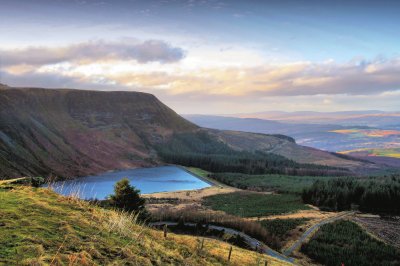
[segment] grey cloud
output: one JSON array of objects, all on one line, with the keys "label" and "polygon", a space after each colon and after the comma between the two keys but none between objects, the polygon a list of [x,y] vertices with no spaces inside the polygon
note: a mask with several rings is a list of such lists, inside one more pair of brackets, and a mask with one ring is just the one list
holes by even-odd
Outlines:
[{"label": "grey cloud", "polygon": [[178,47],[174,47],[164,41],[158,40],[148,40],[143,42],[110,42],[96,41],[55,48],[51,47],[29,47],[24,49],[0,50],[0,58],[2,66],[10,66],[23,64],[36,66],[53,64],[57,63],[79,61],[84,60],[88,61],[113,60],[135,60],[140,63],[156,62],[165,63],[171,63],[179,61],[185,57],[185,51]]},{"label": "grey cloud", "polygon": [[0,71],[0,83],[2,83],[10,86],[21,87],[34,87],[57,88],[73,88],[81,84],[81,81],[77,78],[64,76],[51,73],[44,73],[28,72],[21,75],[17,75],[5,72],[6,71]]},{"label": "grey cloud", "polygon": [[[400,58],[393,58],[395,59],[364,61],[361,63],[355,63],[339,65],[340,64],[312,64],[306,65],[301,69],[282,76],[278,78],[273,78],[269,80],[255,79],[252,83],[258,87],[254,92],[255,94],[273,96],[288,96],[311,95],[325,94],[326,95],[342,94],[357,95],[367,95],[381,93],[387,91],[400,90]],[[275,82],[278,88],[270,90],[264,90],[261,88]],[[266,77],[270,71],[265,71]]]}]

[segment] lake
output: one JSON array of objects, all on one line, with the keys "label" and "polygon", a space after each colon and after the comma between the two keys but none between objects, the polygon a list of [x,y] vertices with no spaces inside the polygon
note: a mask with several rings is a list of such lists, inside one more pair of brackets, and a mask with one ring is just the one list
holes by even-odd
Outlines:
[{"label": "lake", "polygon": [[77,196],[83,199],[91,199],[95,198],[100,199],[104,199],[108,196],[113,193],[114,185],[116,182],[125,177],[129,179],[131,184],[140,190],[142,194],[161,192],[166,192],[184,190],[190,190],[199,189],[211,186],[211,185],[186,171],[185,170],[175,166],[160,166],[162,167],[143,168],[139,168],[105,173],[93,176],[89,176],[67,181],[56,182],[52,187],[57,193],[65,195],[77,194]]}]

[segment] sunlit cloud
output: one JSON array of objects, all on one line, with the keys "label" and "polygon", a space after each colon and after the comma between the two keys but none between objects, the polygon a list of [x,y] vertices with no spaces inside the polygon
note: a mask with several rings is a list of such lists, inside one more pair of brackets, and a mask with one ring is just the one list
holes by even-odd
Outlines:
[{"label": "sunlit cloud", "polygon": [[159,71],[137,74],[133,72],[122,72],[111,75],[104,73],[106,77],[122,85],[139,84],[146,86],[163,86],[169,88],[170,94],[190,94],[213,95],[240,96],[248,95],[271,96],[328,95],[342,94],[357,95],[365,95],[376,94],[400,89],[400,58],[395,58],[388,60],[373,60],[362,64],[356,63],[338,64],[334,62],[313,63],[303,62],[275,65],[261,65],[257,67],[230,67],[206,68],[190,71],[183,69],[176,69],[175,73],[170,73]]},{"label": "sunlit cloud", "polygon": [[[340,64],[333,62],[312,63],[308,62],[298,62],[274,65],[265,64],[251,67],[247,66],[241,67],[200,67],[187,70],[184,64],[171,67],[158,63],[152,63],[144,68],[140,68],[140,63],[127,63],[123,61],[115,61],[111,64],[106,62],[85,64],[78,62],[39,66],[36,70],[37,74],[58,75],[80,79],[90,80],[94,83],[99,81],[111,84],[117,84],[123,87],[129,86],[167,90],[170,95],[186,94],[231,96],[289,96],[312,95],[334,95],[338,94],[361,95],[367,95],[395,91],[400,89],[400,58],[393,59],[381,60],[363,61],[362,64],[355,62]],[[34,70],[24,63],[20,65],[11,66],[7,69],[8,73],[16,75],[25,73],[34,74]]]}]

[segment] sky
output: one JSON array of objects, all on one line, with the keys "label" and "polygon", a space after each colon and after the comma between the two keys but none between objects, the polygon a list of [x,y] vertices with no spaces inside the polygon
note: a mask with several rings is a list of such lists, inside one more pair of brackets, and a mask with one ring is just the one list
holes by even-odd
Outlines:
[{"label": "sky", "polygon": [[225,114],[258,112],[275,110],[286,111],[316,111],[373,110],[400,111],[400,1],[322,0],[249,0],[245,1],[229,0],[56,0],[0,0],[0,82],[11,86],[86,89],[111,91],[116,90],[126,90],[152,93],[178,113],[187,114]]}]

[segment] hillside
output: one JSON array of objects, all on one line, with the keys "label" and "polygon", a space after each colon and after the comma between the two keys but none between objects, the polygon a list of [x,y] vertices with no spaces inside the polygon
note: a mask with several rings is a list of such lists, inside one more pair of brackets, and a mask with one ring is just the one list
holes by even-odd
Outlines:
[{"label": "hillside", "polygon": [[356,171],[361,167],[372,168],[376,167],[371,164],[366,164],[356,160],[352,160],[341,158],[334,154],[324,151],[309,147],[303,146],[296,144],[294,140],[289,137],[285,136],[270,135],[237,131],[219,130],[210,130],[211,134],[216,136],[223,141],[227,143],[232,147],[239,150],[256,151],[262,151],[283,156],[291,160],[304,164],[315,164],[352,169]]},{"label": "hillside", "polygon": [[[0,210],[0,265],[149,265],[228,265],[227,259],[230,246],[226,243],[211,239],[205,239],[203,251],[198,251],[199,239],[191,236],[177,235],[170,233],[165,240],[161,231],[157,231],[133,222],[130,216],[113,211],[104,209],[79,200],[60,196],[48,189],[37,189],[15,185],[2,185],[0,180],[0,195],[2,206]],[[234,247],[230,265],[250,265],[267,260],[269,265],[288,265],[288,263],[254,252]]]},{"label": "hillside", "polygon": [[150,165],[155,163],[156,157],[152,148],[152,144],[160,142],[166,137],[174,132],[179,131],[193,130],[198,127],[183,119],[153,96],[149,94],[134,92],[104,92],[69,90],[18,89],[9,88],[0,91],[0,176],[13,176],[51,173],[62,176],[75,176],[91,174],[116,169]]},{"label": "hillside", "polygon": [[[313,163],[337,167],[348,167],[352,169],[366,167],[363,163],[338,157],[329,153],[297,145],[291,138],[283,136],[203,129],[182,118],[152,95],[138,92],[108,92],[59,89],[15,88],[3,86],[0,91],[0,176],[9,178],[24,175],[54,175],[67,178],[99,173],[111,170],[155,165],[163,163],[157,151],[179,135],[185,134],[190,135],[194,143],[198,142],[202,145],[225,143],[225,154],[230,154],[230,149],[254,152],[256,150],[281,155],[300,163]],[[205,144],[202,134],[208,136]],[[284,161],[285,166],[292,163]]]}]

